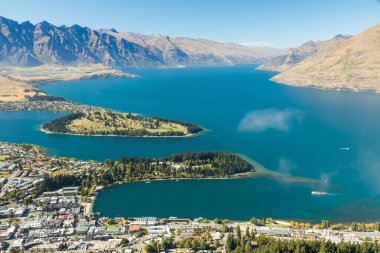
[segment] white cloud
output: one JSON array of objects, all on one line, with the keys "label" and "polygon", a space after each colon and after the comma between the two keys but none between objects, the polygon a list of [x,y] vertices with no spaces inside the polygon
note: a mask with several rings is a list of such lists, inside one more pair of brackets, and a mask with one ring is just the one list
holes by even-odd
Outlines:
[{"label": "white cloud", "polygon": [[355,166],[356,167],[361,179],[365,181],[372,191],[372,193],[379,194],[380,194],[380,158],[378,154],[368,150],[360,150]]},{"label": "white cloud", "polygon": [[291,170],[292,170],[298,167],[297,166],[294,162],[289,159],[285,158],[280,158],[282,159],[279,159],[277,171],[283,174],[287,175],[291,175]]},{"label": "white cloud", "polygon": [[244,132],[260,132],[265,131],[271,129],[286,132],[290,130],[294,123],[298,123],[301,121],[302,115],[300,111],[295,109],[286,109],[282,110],[274,109],[265,109],[263,110],[259,110],[248,112],[245,116],[241,121],[239,125],[238,130]]}]

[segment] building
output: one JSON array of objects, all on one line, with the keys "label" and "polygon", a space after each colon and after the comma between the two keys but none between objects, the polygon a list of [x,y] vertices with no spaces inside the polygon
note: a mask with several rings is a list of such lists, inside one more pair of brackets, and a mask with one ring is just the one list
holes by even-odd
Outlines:
[{"label": "building", "polygon": [[163,226],[163,225],[161,226],[150,226],[148,229],[148,234],[151,235],[170,235],[171,227],[167,226]]},{"label": "building", "polygon": [[159,220],[157,218],[153,217],[142,217],[140,218],[132,218],[133,222],[131,222],[131,225],[140,225],[144,227],[153,226],[158,225],[159,224]]}]

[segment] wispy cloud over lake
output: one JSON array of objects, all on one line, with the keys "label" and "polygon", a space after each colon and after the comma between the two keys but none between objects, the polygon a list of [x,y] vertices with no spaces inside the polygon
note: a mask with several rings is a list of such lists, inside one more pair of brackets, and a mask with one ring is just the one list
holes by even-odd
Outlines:
[{"label": "wispy cloud over lake", "polygon": [[372,193],[379,195],[380,193],[380,159],[379,155],[375,152],[369,150],[363,149],[361,149],[358,155],[358,157],[355,165],[360,176],[360,179],[364,180],[369,187]]},{"label": "wispy cloud over lake", "polygon": [[261,110],[249,111],[241,121],[239,125],[238,130],[244,132],[260,132],[272,129],[285,132],[289,131],[293,125],[300,122],[302,118],[302,114],[299,110],[295,109],[285,109],[281,110],[275,109],[265,109]]}]

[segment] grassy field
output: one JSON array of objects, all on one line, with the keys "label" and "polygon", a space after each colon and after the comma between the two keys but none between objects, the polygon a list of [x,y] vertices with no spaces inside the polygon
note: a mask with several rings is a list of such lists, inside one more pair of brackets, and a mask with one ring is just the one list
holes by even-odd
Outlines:
[{"label": "grassy field", "polygon": [[26,96],[33,96],[37,94],[43,92],[40,92],[35,88],[23,81],[15,80],[5,76],[0,76],[0,101],[21,101],[26,99]]},{"label": "grassy field", "polygon": [[179,122],[173,122],[156,118],[145,118],[135,114],[115,112],[106,109],[98,111],[86,111],[79,114],[72,119],[63,122],[55,123],[55,125],[63,126],[64,123],[67,133],[88,135],[118,135],[141,136],[185,136],[190,134],[188,126]]},{"label": "grassy field", "polygon": [[55,171],[50,175],[54,176],[57,176],[65,174],[66,170],[64,169],[60,169],[56,171]]},{"label": "grassy field", "polygon": [[180,132],[188,135],[187,127],[181,125],[176,123],[167,122],[163,122],[158,120],[143,118],[131,118],[130,114],[122,113],[110,113],[106,111],[102,111],[100,115],[93,112],[86,112],[83,118],[74,120],[71,124],[68,125],[68,129],[73,133],[87,134],[90,133],[108,132],[112,133],[116,131],[133,130],[139,131],[144,130],[150,133]]},{"label": "grassy field", "polygon": [[10,158],[10,156],[8,155],[0,155],[0,161],[4,161]]},{"label": "grassy field", "polygon": [[7,171],[0,171],[0,178],[8,178],[11,174],[11,172]]}]

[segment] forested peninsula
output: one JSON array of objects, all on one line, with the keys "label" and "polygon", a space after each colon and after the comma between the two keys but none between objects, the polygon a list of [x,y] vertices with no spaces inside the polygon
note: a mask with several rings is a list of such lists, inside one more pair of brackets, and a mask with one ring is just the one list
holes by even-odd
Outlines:
[{"label": "forested peninsula", "polygon": [[90,135],[98,135],[105,136],[109,135],[139,137],[170,137],[191,136],[201,132],[205,129],[192,123],[185,122],[174,120],[169,120],[156,117],[150,118],[146,118],[136,114],[118,112],[106,109],[99,109],[99,110],[75,112],[42,125],[42,130],[50,133],[67,134]]},{"label": "forested peninsula", "polygon": [[175,179],[227,178],[230,178],[243,173],[251,173],[255,172],[255,167],[238,155],[228,152],[214,151],[216,152],[189,152],[171,155],[167,157],[157,159],[147,158],[133,158],[127,157],[123,158],[118,161],[107,160],[101,165],[101,169],[84,169],[74,173],[69,171],[61,175],[51,176],[47,177],[44,181],[38,188],[39,192],[55,190],[67,186],[80,186],[83,195],[92,195],[97,186],[108,186],[118,182],[126,182],[146,180]]}]

